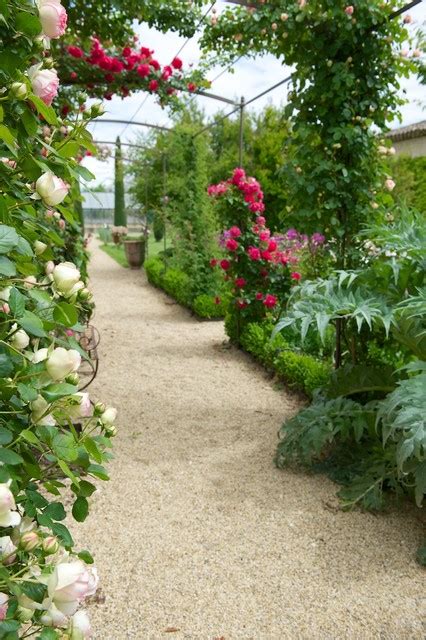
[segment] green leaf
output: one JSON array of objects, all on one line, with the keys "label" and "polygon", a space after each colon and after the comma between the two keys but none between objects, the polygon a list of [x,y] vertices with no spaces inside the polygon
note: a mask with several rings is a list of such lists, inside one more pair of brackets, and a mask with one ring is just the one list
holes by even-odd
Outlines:
[{"label": "green leaf", "polygon": [[15,22],[16,30],[21,32],[30,37],[36,36],[40,34],[42,30],[42,26],[39,18],[32,14],[28,12],[20,12],[16,14]]},{"label": "green leaf", "polygon": [[13,287],[10,292],[9,302],[10,308],[14,316],[17,318],[21,317],[24,313],[25,309],[25,298],[16,287]]},{"label": "green leaf", "polygon": [[0,444],[2,445],[6,445],[13,441],[13,435],[8,429],[4,427],[0,427]]},{"label": "green leaf", "polygon": [[21,627],[20,623],[16,620],[4,620],[0,622],[0,638],[5,638],[4,634],[16,631]]},{"label": "green leaf", "polygon": [[15,137],[11,130],[3,124],[0,124],[0,140],[3,140],[13,154],[16,155],[15,144]]},{"label": "green leaf", "polygon": [[95,442],[92,438],[88,437],[86,437],[83,443],[86,449],[89,454],[96,462],[101,463],[103,458],[102,454],[99,450]]},{"label": "green leaf", "polygon": [[45,399],[49,402],[53,402],[63,397],[71,395],[76,394],[78,390],[77,386],[66,383],[54,383],[42,389],[41,393]]},{"label": "green leaf", "polygon": [[58,640],[59,637],[58,632],[54,629],[50,627],[44,627],[40,634],[40,635],[37,636],[37,640]]},{"label": "green leaf", "polygon": [[10,357],[5,354],[0,354],[0,377],[8,377],[13,371],[13,365],[11,360]]},{"label": "green leaf", "polygon": [[0,254],[5,254],[11,251],[18,243],[19,237],[15,229],[7,225],[1,224],[0,227]]},{"label": "green leaf", "polygon": [[67,141],[62,147],[57,150],[57,152],[60,156],[64,158],[68,158],[77,157],[79,154],[80,148],[80,144],[74,141]]},{"label": "green leaf", "polygon": [[78,454],[77,447],[75,441],[73,437],[70,433],[58,433],[53,439],[52,444],[52,448],[55,454],[60,458],[67,461],[71,462],[77,459]]},{"label": "green leaf", "polygon": [[37,399],[38,395],[37,390],[30,386],[22,383],[17,383],[17,389],[23,401],[26,403],[32,402]]},{"label": "green leaf", "polygon": [[66,512],[62,503],[58,502],[52,502],[45,508],[43,513],[47,516],[53,520],[58,521],[66,519]]},{"label": "green leaf", "polygon": [[93,564],[94,562],[94,560],[92,556],[89,551],[85,550],[83,550],[78,553],[78,557],[82,560],[87,564]]},{"label": "green leaf", "polygon": [[361,364],[359,365],[347,365],[338,369],[332,374],[329,385],[327,389],[327,396],[330,398],[336,398],[340,396],[348,396],[360,393],[371,392],[391,392],[395,387],[395,383],[392,377],[393,369],[391,366],[375,367],[370,367]]},{"label": "green leaf", "polygon": [[37,133],[38,127],[38,122],[34,115],[30,109],[26,108],[21,115],[22,122],[29,136],[33,137]]},{"label": "green leaf", "polygon": [[38,97],[33,94],[32,93],[29,97],[30,100],[34,105],[38,112],[44,119],[49,125],[59,126],[59,122],[55,112],[53,108],[48,106]]},{"label": "green leaf", "polygon": [[80,493],[83,497],[90,497],[96,490],[96,486],[93,484],[85,480],[81,480],[80,483],[79,487],[75,487],[75,491]]},{"label": "green leaf", "polygon": [[1,447],[0,450],[0,461],[8,465],[18,465],[24,462],[23,458],[18,454],[12,450]]},{"label": "green leaf", "polygon": [[28,429],[24,429],[26,430],[21,431],[20,436],[32,444],[38,445],[40,441],[38,437],[31,431]]},{"label": "green leaf", "polygon": [[8,277],[12,277],[16,275],[16,269],[15,265],[10,259],[5,256],[0,256],[0,274]]},{"label": "green leaf", "polygon": [[72,508],[72,513],[75,520],[79,522],[83,522],[87,517],[89,511],[89,507],[88,502],[86,498],[80,496],[76,500]]},{"label": "green leaf", "polygon": [[64,460],[58,460],[58,464],[61,469],[64,473],[66,477],[69,477],[72,481],[74,483],[78,486],[79,480],[74,474],[68,466]]},{"label": "green leaf", "polygon": [[47,589],[47,585],[41,583],[33,582],[21,582],[20,586],[24,594],[28,596],[32,600],[40,604],[44,599],[46,595]]},{"label": "green leaf", "polygon": [[43,327],[43,324],[41,320],[37,315],[30,311],[26,310],[23,314],[18,320],[18,324],[28,333],[37,337],[44,337],[47,335]]},{"label": "green leaf", "polygon": [[26,256],[33,256],[34,254],[30,244],[29,243],[26,239],[21,236],[20,236],[16,247],[16,251],[20,254]]},{"label": "green leaf", "polygon": [[87,470],[88,473],[93,475],[97,477],[102,480],[106,481],[110,480],[106,470],[103,466],[96,464],[90,464]]},{"label": "green leaf", "polygon": [[69,531],[65,526],[60,523],[55,522],[52,526],[52,530],[54,534],[58,536],[58,537],[63,543],[66,547],[70,547],[74,546],[74,542],[71,535]]},{"label": "green leaf", "polygon": [[55,306],[53,313],[53,317],[56,322],[63,325],[67,327],[72,327],[77,323],[78,319],[78,314],[76,309],[73,305],[66,302],[61,302]]}]

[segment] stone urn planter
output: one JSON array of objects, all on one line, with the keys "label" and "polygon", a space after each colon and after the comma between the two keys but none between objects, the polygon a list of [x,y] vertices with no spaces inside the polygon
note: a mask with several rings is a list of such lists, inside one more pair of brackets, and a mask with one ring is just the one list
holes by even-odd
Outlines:
[{"label": "stone urn planter", "polygon": [[139,240],[125,240],[124,243],[125,252],[127,260],[131,269],[139,269],[142,265],[144,261],[145,255],[145,242],[143,238]]},{"label": "stone urn planter", "polygon": [[122,237],[121,233],[117,232],[112,232],[112,238],[115,245],[119,245],[121,241]]}]

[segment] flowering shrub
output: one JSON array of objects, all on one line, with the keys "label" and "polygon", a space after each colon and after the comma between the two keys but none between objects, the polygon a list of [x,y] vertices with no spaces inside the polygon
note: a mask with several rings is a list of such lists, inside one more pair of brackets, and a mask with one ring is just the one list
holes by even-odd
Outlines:
[{"label": "flowering shrub", "polygon": [[[46,63],[41,50],[48,46],[48,40],[39,34],[52,38],[61,35],[66,23],[66,12],[57,0],[45,0],[37,9],[22,0],[12,0],[3,10],[4,19],[0,25],[0,33],[4,46],[0,60],[0,71],[4,88],[1,99],[0,194],[0,606],[0,636],[12,639],[29,635],[43,640],[90,637],[90,624],[84,611],[79,609],[85,598],[95,592],[98,580],[89,551],[74,551],[72,536],[63,522],[67,514],[62,496],[66,487],[72,497],[72,514],[75,520],[84,521],[89,509],[88,499],[95,490],[94,478],[109,479],[103,464],[109,457],[110,439],[115,433],[116,410],[91,401],[87,393],[79,391],[79,366],[87,354],[76,339],[92,311],[91,295],[85,284],[85,252],[73,211],[77,177],[89,174],[74,158],[82,148],[93,148],[82,116],[73,122],[61,120],[50,105],[58,87],[57,75]],[[67,136],[60,130],[67,127]]]},{"label": "flowering shrub", "polygon": [[99,97],[110,100],[114,94],[126,97],[136,90],[144,90],[156,95],[161,106],[169,105],[176,108],[179,104],[177,93],[181,91],[195,92],[199,88],[209,86],[201,71],[184,71],[183,61],[176,57],[163,67],[154,56],[154,51],[145,46],[139,47],[136,35],[133,42],[125,46],[106,49],[97,37],[92,37],[90,49],[87,53],[81,46],[69,45],[62,52],[59,75],[64,84],[80,87],[92,97]]},{"label": "flowering shrub", "polygon": [[266,218],[262,215],[265,209],[261,187],[255,179],[246,175],[243,169],[237,168],[230,179],[225,182],[209,186],[208,193],[220,202],[220,218],[228,227],[224,232],[220,242],[226,253],[226,257],[220,260],[215,258],[211,260],[211,266],[221,268],[230,287],[232,295],[230,311],[235,317],[237,322],[236,335],[237,340],[242,321],[247,322],[262,320],[268,313],[277,317],[288,296],[292,283],[301,280],[301,275],[297,268],[299,258],[290,238],[272,236],[266,225]]}]

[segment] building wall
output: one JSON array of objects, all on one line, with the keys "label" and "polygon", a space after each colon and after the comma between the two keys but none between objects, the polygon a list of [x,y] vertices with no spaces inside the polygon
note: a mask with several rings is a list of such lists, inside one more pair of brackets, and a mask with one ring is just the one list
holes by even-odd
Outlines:
[{"label": "building wall", "polygon": [[394,141],[393,144],[396,150],[397,155],[407,155],[413,157],[421,157],[426,156],[426,136],[421,136],[423,137],[414,138],[398,141]]}]

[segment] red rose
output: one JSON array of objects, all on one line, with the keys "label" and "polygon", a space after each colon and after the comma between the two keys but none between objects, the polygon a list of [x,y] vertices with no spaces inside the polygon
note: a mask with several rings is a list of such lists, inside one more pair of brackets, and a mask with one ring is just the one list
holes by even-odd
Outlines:
[{"label": "red rose", "polygon": [[235,279],[235,283],[236,287],[241,288],[242,288],[246,285],[246,281],[244,278],[240,277],[239,277]]},{"label": "red rose", "polygon": [[72,71],[70,74],[70,79],[72,80],[76,80],[77,78],[78,77],[76,72]]},{"label": "red rose", "polygon": [[292,272],[291,275],[291,279],[295,280],[296,281],[300,281],[301,277],[301,274],[298,272]]},{"label": "red rose", "polygon": [[146,47],[141,47],[140,51],[143,57],[148,58],[150,58],[153,52],[153,51]]},{"label": "red rose", "polygon": [[154,60],[151,60],[149,64],[156,70],[158,70],[160,69],[160,65],[158,61],[153,59]]},{"label": "red rose", "polygon": [[261,255],[263,259],[269,262],[272,260],[272,256],[270,252],[266,250],[261,252]]},{"label": "red rose", "polygon": [[183,64],[182,60],[180,58],[176,57],[172,60],[171,65],[174,69],[180,70],[182,68]]},{"label": "red rose", "polygon": [[261,292],[257,292],[255,296],[257,301],[258,299],[259,301],[263,299],[263,294]]},{"label": "red rose", "polygon": [[278,246],[276,241],[275,240],[271,240],[269,243],[268,247],[268,251],[272,252],[276,251],[276,250]]},{"label": "red rose", "polygon": [[77,58],[82,58],[84,54],[83,50],[80,48],[76,46],[68,46],[67,49],[68,52],[72,57]]},{"label": "red rose", "polygon": [[173,72],[172,68],[170,66],[166,66],[163,68],[162,77],[163,80],[167,80],[172,76]]},{"label": "red rose", "polygon": [[247,306],[247,302],[243,300],[237,300],[237,304],[238,308],[242,309],[246,307]]},{"label": "red rose", "polygon": [[213,268],[217,266],[218,262],[218,260],[214,258],[210,260],[210,266]]},{"label": "red rose", "polygon": [[158,81],[154,79],[149,82],[149,90],[154,92],[158,90],[159,84],[159,82]]},{"label": "red rose", "polygon": [[189,92],[195,92],[197,88],[196,84],[192,83],[188,83],[187,87]]},{"label": "red rose", "polygon": [[268,308],[272,308],[276,305],[277,301],[277,297],[271,294],[267,294],[264,299],[263,304]]},{"label": "red rose", "polygon": [[144,78],[150,75],[151,70],[149,65],[147,64],[142,64],[137,67],[137,74],[142,78]]},{"label": "red rose", "polygon": [[261,254],[260,250],[256,247],[249,247],[247,251],[248,255],[251,260],[257,261],[261,259]]},{"label": "red rose", "polygon": [[129,47],[124,47],[122,52],[122,56],[127,58],[128,57],[131,55],[131,48]]},{"label": "red rose", "polygon": [[221,304],[221,298],[217,296],[214,299],[215,304],[217,305]]},{"label": "red rose", "polygon": [[231,266],[231,262],[225,259],[223,260],[221,260],[220,265],[221,268],[225,271],[229,270]]}]

